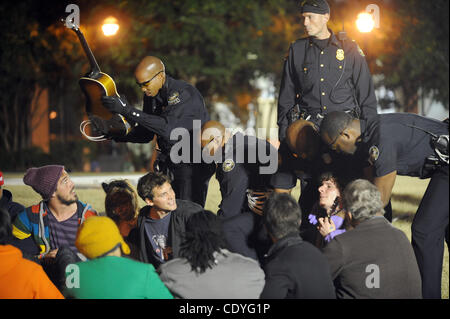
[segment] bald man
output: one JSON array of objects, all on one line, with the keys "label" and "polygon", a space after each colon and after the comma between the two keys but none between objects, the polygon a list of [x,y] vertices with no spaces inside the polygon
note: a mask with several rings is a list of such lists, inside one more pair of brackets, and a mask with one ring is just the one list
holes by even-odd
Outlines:
[{"label": "bald man", "polygon": [[303,239],[313,244],[316,244],[316,236],[309,236],[309,224],[308,217],[315,203],[317,203],[320,195],[318,190],[321,184],[321,177],[323,173],[329,172],[341,182],[343,186],[352,180],[360,177],[363,172],[363,165],[357,167],[354,162],[350,165],[342,165],[342,162],[336,161],[333,153],[328,151],[321,141],[320,135],[314,123],[301,119],[299,119],[289,125],[286,131],[286,137],[284,142],[280,146],[279,150],[280,164],[278,170],[271,178],[271,184],[274,188],[276,192],[290,192],[296,185],[299,178],[301,185],[301,191],[299,202],[302,212],[302,222],[300,226],[301,235]]},{"label": "bald man", "polygon": [[[193,163],[192,157],[193,135],[193,120],[200,120],[202,124],[210,120],[203,98],[199,91],[193,86],[184,81],[174,79],[166,74],[164,64],[159,58],[152,56],[145,56],[135,69],[135,76],[137,84],[144,94],[143,110],[132,107],[123,96],[104,96],[102,100],[104,107],[111,112],[123,115],[131,125],[132,129],[126,136],[111,138],[117,142],[149,143],[156,136],[158,148],[158,158],[154,166],[155,171],[161,171],[173,178],[172,186],[178,199],[189,200],[204,206],[208,183],[210,176],[204,163]],[[189,132],[191,141],[190,161],[178,163],[170,158],[170,150],[179,141],[170,139],[171,131],[177,128],[184,128]],[[101,133],[108,136],[108,126],[105,120],[102,124],[96,125]]]}]

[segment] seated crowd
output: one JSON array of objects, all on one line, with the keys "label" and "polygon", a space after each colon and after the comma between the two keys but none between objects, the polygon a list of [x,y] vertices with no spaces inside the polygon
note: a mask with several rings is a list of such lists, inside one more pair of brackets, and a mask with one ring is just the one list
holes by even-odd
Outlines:
[{"label": "seated crowd", "polygon": [[[301,298],[310,299],[373,298],[421,298],[421,278],[412,247],[405,234],[391,225],[383,216],[384,212],[380,194],[376,187],[367,180],[354,180],[344,187],[332,174],[323,174],[320,179],[319,200],[310,212],[302,212],[297,202],[290,194],[273,192],[266,200],[262,210],[262,222],[270,247],[262,259],[242,255],[230,248],[221,217],[195,203],[175,198],[170,178],[160,173],[151,172],[140,178],[136,190],[127,180],[117,180],[101,184],[106,194],[104,213],[79,200],[73,182],[63,166],[49,165],[28,169],[22,181],[43,197],[39,203],[26,208],[12,200],[12,194],[2,188],[3,180],[0,171],[0,298],[67,298],[98,299],[102,298],[197,299],[225,298],[266,299]],[[307,214],[309,223],[300,233],[302,214]],[[147,204],[139,208],[138,196]]]}]

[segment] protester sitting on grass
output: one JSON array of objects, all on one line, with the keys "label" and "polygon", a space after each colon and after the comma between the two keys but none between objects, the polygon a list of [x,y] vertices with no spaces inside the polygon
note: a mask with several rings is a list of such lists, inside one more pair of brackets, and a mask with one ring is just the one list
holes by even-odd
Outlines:
[{"label": "protester sitting on grass", "polygon": [[321,175],[319,181],[320,187],[319,185],[318,191],[320,195],[319,200],[313,207],[311,212],[308,217],[308,222],[311,227],[305,227],[301,234],[303,239],[312,243],[317,247],[322,248],[336,236],[344,232],[345,232],[344,223],[344,219],[345,215],[342,207],[341,190],[341,186],[337,178],[330,172],[326,172]]},{"label": "protester sitting on grass", "polygon": [[118,227],[120,232],[126,243],[130,246],[131,250],[130,256],[135,259],[138,258],[136,249],[132,243],[128,239],[130,231],[136,227],[138,214],[139,214],[138,197],[137,191],[134,188],[127,180],[114,180],[108,183],[102,183],[102,187],[106,194],[105,201],[105,214],[115,222]]},{"label": "protester sitting on grass", "polygon": [[[3,209],[9,213],[11,221],[14,221],[17,215],[26,208],[22,205],[13,201],[12,193],[9,191],[3,188],[4,182],[4,178],[2,173],[0,170],[0,209]],[[23,256],[28,259],[32,259],[32,256],[27,254],[26,252],[35,250],[36,246],[33,242],[23,241],[19,240],[11,234],[10,238],[6,239],[6,243],[14,246],[18,248],[23,252]]]},{"label": "protester sitting on grass", "polygon": [[241,299],[254,299],[259,297],[264,285],[264,273],[256,260],[228,251],[222,228],[222,220],[209,210],[192,215],[187,222],[185,235],[180,250],[180,257],[167,262],[161,265],[158,270],[161,279],[167,286],[174,296],[187,299],[224,299],[228,298]]},{"label": "protester sitting on grass", "polygon": [[259,298],[266,299],[335,299],[335,294],[328,263],[320,250],[302,239],[299,234],[299,227],[301,223],[301,211],[297,202],[288,193],[273,193],[265,203],[263,211],[264,224],[274,243],[267,254],[267,260],[264,269],[266,276],[265,286]]},{"label": "protester sitting on grass", "polygon": [[122,254],[130,254],[130,248],[125,242],[113,220],[105,216],[96,216],[88,219],[80,226],[76,240],[76,248],[90,260],[72,265],[66,269],[66,288],[63,293],[68,297],[83,299],[173,299],[172,295],[160,280],[153,266],[126,258],[122,258]]},{"label": "protester sitting on grass", "polygon": [[63,297],[60,292],[50,280],[40,265],[23,258],[20,250],[14,246],[6,244],[8,240],[12,235],[12,227],[9,213],[0,207],[0,299],[62,299]]},{"label": "protester sitting on grass", "polygon": [[105,201],[105,207],[106,215],[116,222],[117,225],[121,234],[124,238],[128,236],[130,231],[135,227],[136,227],[137,217],[139,213],[138,198],[137,192],[131,184],[126,180],[114,180],[108,183],[102,183],[102,187],[106,194]]},{"label": "protester sitting on grass", "polygon": [[203,208],[198,204],[185,200],[176,199],[171,185],[171,181],[169,177],[161,173],[156,173],[150,172],[139,179],[137,188],[139,196],[148,204],[141,209],[139,214],[136,228],[132,230],[128,238],[138,249],[139,260],[143,262],[150,263],[157,269],[159,265],[173,258],[179,257],[180,247],[187,220],[192,214],[203,211]]},{"label": "protester sitting on grass", "polygon": [[0,208],[2,208],[6,210],[10,215],[12,221],[13,221],[18,213],[22,212],[25,208],[24,206],[18,203],[14,202],[12,196],[11,192],[3,188],[4,186],[4,179],[3,174],[0,170]]},{"label": "protester sitting on grass", "polygon": [[30,186],[42,196],[42,202],[27,208],[18,215],[13,223],[13,236],[24,243],[19,248],[27,247],[23,252],[24,256],[42,264],[48,276],[59,289],[63,289],[64,281],[64,271],[67,264],[79,261],[84,258],[75,247],[75,240],[78,227],[88,218],[97,214],[89,205],[79,201],[75,190],[75,186],[62,165],[49,165],[36,168],[31,168],[26,171],[23,180],[25,184]]},{"label": "protester sitting on grass", "polygon": [[331,273],[336,290],[336,294],[339,299],[362,298],[402,299],[421,298],[421,279],[416,259],[411,245],[405,234],[400,230],[391,225],[387,219],[383,217],[384,211],[380,193],[375,185],[366,180],[359,179],[350,183],[343,192],[343,204],[346,211],[346,219],[351,228],[344,233],[336,237],[325,247],[323,251],[330,264]]}]

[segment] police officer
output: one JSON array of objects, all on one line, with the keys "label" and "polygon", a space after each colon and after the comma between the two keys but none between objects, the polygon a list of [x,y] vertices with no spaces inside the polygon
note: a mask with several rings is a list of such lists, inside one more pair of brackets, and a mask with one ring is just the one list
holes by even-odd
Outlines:
[{"label": "police officer", "polygon": [[270,177],[277,170],[278,162],[277,150],[267,141],[237,132],[233,134],[220,123],[215,121],[209,121],[202,127],[201,144],[204,156],[208,156],[217,164],[216,177],[219,183],[222,198],[219,208],[218,214],[224,221],[224,233],[229,245],[229,250],[257,260],[261,260],[271,243],[263,227],[261,216],[265,200],[272,190],[270,186]]},{"label": "police officer", "polygon": [[441,298],[441,280],[444,244],[443,240],[445,236],[448,245],[448,236],[449,210],[448,194],[449,190],[448,139],[449,129],[448,122],[441,122],[413,114],[401,113],[385,114],[379,115],[369,120],[352,118],[349,114],[342,112],[332,112],[327,115],[322,122],[320,132],[322,140],[331,148],[339,152],[351,154],[360,160],[369,164],[374,177],[373,181],[380,191],[382,200],[385,205],[390,197],[397,175],[404,175],[431,179],[416,213],[412,226],[412,243],[416,256],[422,279],[422,292],[424,298]]},{"label": "police officer", "polygon": [[[363,52],[355,42],[347,39],[343,35],[337,36],[327,26],[330,16],[330,9],[328,3],[324,0],[305,0],[301,6],[301,14],[308,37],[299,39],[291,44],[284,66],[278,101],[278,119],[280,146],[280,151],[284,152],[287,148],[284,144],[288,125],[299,118],[310,121],[318,127],[324,115],[331,111],[338,110],[350,112],[355,116],[367,118],[377,114],[377,103],[372,80]],[[308,174],[308,178],[301,178],[301,194],[299,203],[303,212],[309,211],[316,199],[310,194],[315,193],[317,188],[313,181],[315,176]],[[343,166],[350,166],[347,159],[333,154],[333,161],[341,163],[342,170],[348,169]]]},{"label": "police officer", "polygon": [[[318,189],[321,183],[319,176],[325,172],[329,172],[338,179],[343,187],[349,182],[354,179],[360,178],[363,171],[363,165],[341,165],[341,163],[326,158],[321,152],[320,146],[321,142],[320,136],[318,131],[313,123],[299,119],[291,124],[286,131],[286,142],[280,146],[279,153],[280,162],[277,173],[271,176],[271,185],[276,192],[290,192],[296,185],[298,178],[302,181],[307,180],[310,187],[304,187],[301,194],[302,198],[306,198],[310,207],[319,201],[319,194]],[[316,241],[306,234],[310,224],[308,220],[308,216],[311,211],[305,207],[302,216],[302,222],[300,225],[300,231],[303,238],[315,245]],[[301,203],[306,206],[304,201]]]},{"label": "police officer", "polygon": [[298,40],[290,45],[288,56],[285,60],[278,104],[278,120],[280,141],[284,140],[287,126],[297,117],[292,114],[298,107],[299,115],[318,124],[325,114],[331,111],[349,111],[366,118],[377,114],[377,104],[370,72],[367,65],[363,52],[355,42],[347,40],[343,37],[339,39],[327,25],[330,15],[330,8],[325,0],[307,0],[302,3],[301,12],[305,28],[309,36]]},{"label": "police officer", "polygon": [[[173,178],[172,185],[178,199],[190,200],[204,206],[210,174],[205,174],[204,163],[193,163],[192,159],[193,131],[193,120],[200,120],[202,124],[210,119],[202,96],[196,88],[181,80],[174,79],[166,74],[163,62],[158,57],[148,56],[141,60],[135,71],[135,77],[137,82],[144,94],[143,109],[142,111],[133,107],[123,97],[111,96],[102,96],[103,106],[113,113],[121,114],[131,124],[131,131],[125,136],[112,138],[118,142],[148,143],[157,135],[158,154],[156,171],[162,171]],[[170,155],[171,148],[179,140],[170,140],[170,134],[174,128],[184,128],[189,131],[191,146],[190,158],[189,162],[174,163]],[[97,118],[93,123],[101,133],[108,135],[108,128],[112,126],[107,121]]]}]

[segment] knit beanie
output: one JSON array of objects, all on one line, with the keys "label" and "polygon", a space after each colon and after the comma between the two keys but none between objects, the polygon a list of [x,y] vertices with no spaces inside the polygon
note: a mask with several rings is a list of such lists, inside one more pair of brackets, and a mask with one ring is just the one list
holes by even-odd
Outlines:
[{"label": "knit beanie", "polygon": [[75,245],[80,252],[85,256],[90,259],[101,257],[113,251],[120,246],[122,251],[125,255],[130,253],[130,249],[121,235],[117,226],[113,220],[105,216],[93,216],[86,219],[81,225],[78,230]]},{"label": "knit beanie", "polygon": [[61,176],[64,166],[58,165],[48,165],[37,168],[29,168],[26,172],[23,179],[24,184],[32,187],[35,191],[41,195],[44,200],[49,200],[56,189],[58,181]]},{"label": "knit beanie", "polygon": [[323,14],[330,13],[330,8],[326,0],[306,0],[302,2],[301,7],[301,13],[305,13],[310,12],[310,13]]}]

